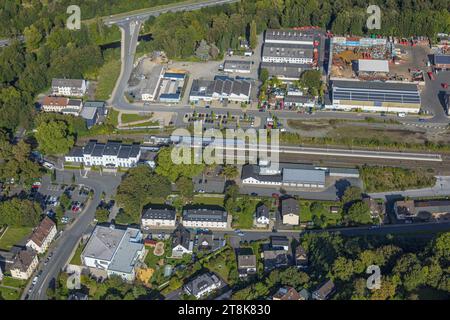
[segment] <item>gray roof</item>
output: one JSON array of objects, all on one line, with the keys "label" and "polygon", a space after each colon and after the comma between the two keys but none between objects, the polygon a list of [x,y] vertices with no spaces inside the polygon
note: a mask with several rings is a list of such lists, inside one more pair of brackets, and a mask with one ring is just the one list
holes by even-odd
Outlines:
[{"label": "gray roof", "polygon": [[250,91],[251,85],[248,81],[242,80],[238,80],[227,78],[228,79],[205,80],[201,80],[197,79],[193,80],[190,96],[198,96],[211,97],[215,93],[219,95],[232,95],[230,94],[239,95],[250,96]]},{"label": "gray roof", "polygon": [[155,91],[159,83],[160,78],[161,78],[164,67],[163,65],[157,65],[152,68],[150,75],[147,78],[144,83],[145,84],[143,88],[141,90],[141,94],[145,94],[145,93],[149,94],[153,94]]},{"label": "gray roof", "polygon": [[138,234],[140,230],[128,228],[125,233],[123,238],[119,245],[118,249],[111,263],[108,268],[108,270],[113,271],[127,273],[131,273],[133,270],[138,259],[140,253],[144,248],[144,244],[133,240]]},{"label": "gray roof", "polygon": [[259,181],[276,182],[281,182],[283,177],[279,174],[275,175],[260,175],[259,172],[260,171],[259,166],[255,165],[248,164],[243,166],[242,170],[241,179],[246,179],[251,177]]},{"label": "gray roof", "polygon": [[84,81],[83,79],[59,79],[55,78],[53,79],[52,80],[52,87],[66,87],[77,88],[81,88]]},{"label": "gray roof", "polygon": [[224,69],[233,69],[246,70],[250,70],[251,68],[251,61],[235,60],[226,60],[224,63]]},{"label": "gray roof", "polygon": [[106,103],[107,102],[101,101],[86,101],[84,104],[85,107],[101,108],[105,107]]},{"label": "gray roof", "polygon": [[300,183],[321,184],[325,185],[325,173],[323,170],[319,170],[313,169],[315,170],[301,169],[283,169],[283,182],[290,183]]},{"label": "gray roof", "polygon": [[303,103],[314,102],[315,99],[313,97],[309,96],[304,96],[306,95],[301,96],[297,95],[287,95],[286,97],[285,95],[284,102],[287,103]]},{"label": "gray roof", "polygon": [[176,247],[176,246],[180,245],[185,248],[189,248],[190,242],[190,233],[183,225],[179,224],[172,234],[172,247]]},{"label": "gray roof", "polygon": [[266,57],[275,57],[298,58],[308,58],[313,59],[313,49],[314,49],[312,45],[306,45],[284,44],[276,44],[268,43],[264,45],[264,46],[262,55]]},{"label": "gray roof", "polygon": [[166,207],[164,208],[147,208],[144,212],[142,216],[143,219],[156,219],[173,220],[175,219],[176,213],[175,209],[174,209]]},{"label": "gray roof", "polygon": [[257,263],[256,256],[253,254],[239,254],[238,257],[238,268],[256,268]]},{"label": "gray roof", "polygon": [[82,100],[76,99],[69,99],[67,105],[69,107],[77,107],[77,108],[81,107],[82,103]]},{"label": "gray roof", "polygon": [[331,174],[344,174],[359,175],[359,171],[358,169],[346,168],[329,168],[330,175]]},{"label": "gray roof", "polygon": [[303,71],[312,69],[312,64],[295,64],[283,63],[279,63],[261,62],[261,69],[267,69],[270,76],[274,76],[288,78],[299,79],[301,74]]},{"label": "gray roof", "polygon": [[198,293],[209,287],[214,286],[212,285],[220,286],[222,282],[221,281],[214,273],[206,273],[201,275],[200,275],[195,278],[186,284],[185,287],[192,295],[198,295]]},{"label": "gray roof", "polygon": [[126,230],[97,225],[92,234],[82,254],[83,257],[88,257],[101,260],[110,261],[109,270],[120,272],[129,273],[133,270],[139,252],[143,250],[144,245],[138,241],[140,237],[140,232],[138,229],[128,228]]},{"label": "gray roof", "polygon": [[270,236],[271,244],[273,248],[283,246],[281,247],[288,246],[289,246],[289,239],[285,236]]},{"label": "gray roof", "polygon": [[256,218],[263,217],[269,218],[269,210],[267,206],[263,204],[256,208]]},{"label": "gray roof", "polygon": [[346,88],[352,88],[372,90],[400,91],[409,91],[414,92],[418,91],[417,85],[410,83],[397,83],[377,81],[358,81],[336,80],[332,80],[333,87]]},{"label": "gray roof", "polygon": [[97,112],[97,108],[95,107],[88,107],[85,105],[81,111],[80,114],[81,117],[85,119],[94,119]]},{"label": "gray roof", "polygon": [[75,157],[83,157],[83,149],[80,147],[73,147],[70,151],[68,155],[68,156]]},{"label": "gray roof", "polygon": [[283,216],[289,214],[293,213],[291,214],[299,215],[299,205],[297,200],[293,198],[289,198],[287,199],[283,199],[281,203],[282,205],[281,204],[282,209],[281,212]]},{"label": "gray roof", "polygon": [[221,222],[226,222],[227,220],[227,212],[223,210],[210,209],[206,208],[201,208],[197,209],[185,209],[183,212],[183,221],[200,221]]},{"label": "gray roof", "polygon": [[265,41],[267,42],[272,40],[285,41],[312,41],[314,40],[314,36],[310,34],[298,30],[286,29],[268,29],[265,34]]}]

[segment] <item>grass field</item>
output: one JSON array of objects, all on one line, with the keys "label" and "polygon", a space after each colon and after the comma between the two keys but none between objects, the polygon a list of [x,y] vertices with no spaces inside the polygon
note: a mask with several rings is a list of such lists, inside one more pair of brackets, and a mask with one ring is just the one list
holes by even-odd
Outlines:
[{"label": "grass field", "polygon": [[223,206],[224,198],[222,197],[211,197],[199,195],[195,195],[193,200],[193,204],[212,205]]},{"label": "grass field", "polygon": [[253,226],[253,217],[256,210],[256,207],[260,201],[256,199],[250,199],[249,201],[250,203],[248,207],[244,210],[233,215],[233,227],[236,228],[247,229],[251,229]]},{"label": "grass field", "polygon": [[70,262],[70,264],[77,265],[82,265],[81,256],[81,254],[84,249],[85,245],[82,245],[80,244],[75,252],[73,257],[72,258]]},{"label": "grass field", "polygon": [[119,112],[113,109],[110,109],[108,114],[106,122],[109,124],[113,125],[115,127],[119,126],[118,125],[118,120]]},{"label": "grass field", "polygon": [[153,117],[151,115],[147,115],[131,114],[126,114],[122,113],[121,118],[123,124],[127,124],[128,123],[138,121],[149,120]]},{"label": "grass field", "polygon": [[[322,204],[323,208],[320,213],[321,217],[323,215],[326,219],[328,226],[334,226],[340,223],[341,219],[341,215],[338,213],[330,213],[330,206],[338,206],[341,204],[337,203],[325,201],[316,201]],[[309,222],[313,220],[313,214],[311,213],[310,206],[315,201],[309,201],[299,200],[300,206],[300,222],[302,223]]]},{"label": "grass field", "polygon": [[121,60],[114,59],[107,62],[103,65],[99,71],[98,81],[95,94],[95,98],[98,100],[108,100],[110,97],[120,73],[121,65]]},{"label": "grass field", "polygon": [[0,249],[2,249],[8,251],[15,245],[17,244],[26,237],[31,234],[32,228],[30,227],[9,227],[3,235],[0,240]]},{"label": "grass field", "polygon": [[3,299],[8,300],[19,300],[20,298],[21,292],[22,291],[9,288],[1,287],[0,285],[0,294]]}]

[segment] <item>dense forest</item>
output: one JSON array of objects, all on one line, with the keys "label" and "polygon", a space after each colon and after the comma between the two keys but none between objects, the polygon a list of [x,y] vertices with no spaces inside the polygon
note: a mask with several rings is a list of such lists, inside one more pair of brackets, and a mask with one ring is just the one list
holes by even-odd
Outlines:
[{"label": "dense forest", "polygon": [[[109,28],[103,25],[99,19],[94,19],[83,25],[81,30],[71,31],[64,27],[68,15],[65,10],[69,4],[80,4],[83,20],[95,17],[162,4],[168,4],[168,0],[138,0],[134,1],[116,0],[105,1],[73,0],[52,1],[48,0],[11,0],[2,2],[0,13],[0,36],[4,37],[25,36],[25,44],[14,40],[9,47],[0,49],[0,127],[13,130],[19,125],[32,126],[35,96],[49,87],[52,77],[67,77],[95,79],[98,71],[105,61],[107,52],[101,50],[100,45],[120,39],[118,27]],[[359,0],[332,1],[312,0],[265,0],[249,1],[245,0],[238,3],[217,7],[205,8],[198,11],[166,14],[149,20],[145,25],[144,32],[152,34],[154,39],[148,49],[164,50],[172,58],[187,58],[192,56],[201,40],[214,44],[221,50],[238,47],[240,37],[247,37],[255,44],[254,35],[268,28],[290,27],[308,25],[315,25],[331,30],[337,34],[361,34],[365,32],[366,10],[367,2]],[[436,32],[450,31],[450,0],[422,1],[410,1],[378,0],[373,2],[379,4],[382,10],[381,34],[410,35],[425,35],[434,36]]]}]

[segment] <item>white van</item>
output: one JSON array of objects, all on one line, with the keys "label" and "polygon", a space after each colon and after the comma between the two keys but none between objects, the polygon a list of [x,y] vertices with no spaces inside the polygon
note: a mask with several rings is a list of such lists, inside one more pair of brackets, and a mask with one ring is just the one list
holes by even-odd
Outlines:
[{"label": "white van", "polygon": [[398,112],[398,117],[399,117],[403,118],[406,117],[406,113],[402,112],[400,112],[399,114]]}]

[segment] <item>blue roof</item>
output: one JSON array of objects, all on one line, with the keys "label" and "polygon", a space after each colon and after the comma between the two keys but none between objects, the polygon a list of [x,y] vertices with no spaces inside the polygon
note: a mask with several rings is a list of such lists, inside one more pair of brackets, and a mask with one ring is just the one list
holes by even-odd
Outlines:
[{"label": "blue roof", "polygon": [[183,79],[185,78],[185,74],[181,73],[175,73],[167,72],[164,74],[164,78],[170,78]]},{"label": "blue roof", "polygon": [[437,64],[450,64],[450,55],[435,55],[434,58],[434,63]]},{"label": "blue roof", "polygon": [[160,95],[160,99],[179,99],[180,97],[180,93],[172,93],[170,94],[162,94]]}]

